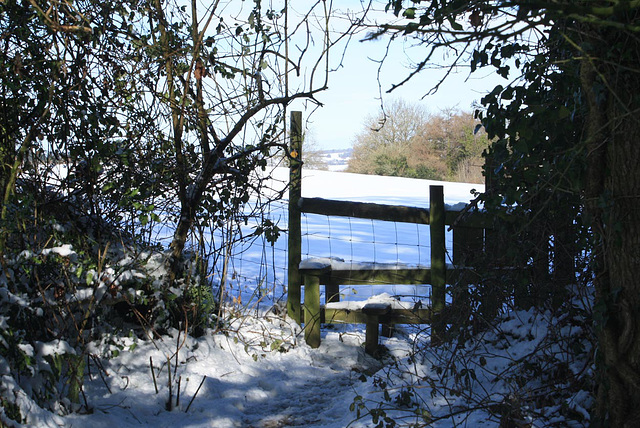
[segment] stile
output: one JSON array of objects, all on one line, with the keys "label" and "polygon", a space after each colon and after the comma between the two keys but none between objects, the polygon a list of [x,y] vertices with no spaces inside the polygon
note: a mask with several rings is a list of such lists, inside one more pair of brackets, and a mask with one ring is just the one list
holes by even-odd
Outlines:
[{"label": "stile", "polygon": [[[378,346],[379,325],[383,325],[383,334],[388,334],[392,324],[432,323],[432,343],[437,343],[444,335],[447,323],[444,314],[446,306],[446,283],[464,285],[477,280],[473,269],[477,263],[477,255],[483,251],[483,237],[487,237],[486,229],[491,229],[490,219],[482,213],[472,212],[460,218],[460,211],[445,211],[443,185],[430,186],[430,209],[301,197],[302,165],[302,112],[291,112],[290,155],[288,286],[287,313],[294,320],[300,324],[304,323],[304,334],[306,342],[315,349],[321,342],[321,323],[348,322],[367,324],[365,346],[367,353],[373,354]],[[431,268],[406,268],[398,266],[388,269],[378,267],[371,269],[333,268],[329,266],[318,269],[300,269],[302,252],[301,212],[333,216],[343,216],[388,221],[397,221],[430,225],[431,259]],[[380,308],[370,304],[359,310],[331,308],[320,305],[320,284],[325,287],[326,303],[340,301],[340,285],[361,285],[365,284],[431,284],[431,307],[407,309],[386,307]],[[453,225],[454,235],[453,268],[446,269],[447,254],[445,236],[445,225]],[[304,310],[301,304],[303,283],[305,287]]]}]

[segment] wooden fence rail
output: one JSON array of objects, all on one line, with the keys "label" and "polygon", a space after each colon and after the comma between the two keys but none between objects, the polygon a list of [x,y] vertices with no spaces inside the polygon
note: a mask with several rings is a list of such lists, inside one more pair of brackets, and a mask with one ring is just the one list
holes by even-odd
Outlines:
[{"label": "wooden fence rail", "polygon": [[[330,216],[338,216],[386,221],[400,221],[405,223],[430,224],[430,209],[417,207],[392,205],[327,199],[318,197],[306,198],[300,197],[297,203],[297,208],[300,212]],[[482,229],[490,226],[487,216],[481,212],[477,212],[472,215],[461,216],[462,210],[449,210],[445,208],[445,224],[451,226]]]}]

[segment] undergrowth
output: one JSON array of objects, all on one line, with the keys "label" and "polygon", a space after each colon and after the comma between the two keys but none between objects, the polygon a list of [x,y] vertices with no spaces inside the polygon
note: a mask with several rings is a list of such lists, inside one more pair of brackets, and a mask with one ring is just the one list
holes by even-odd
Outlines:
[{"label": "undergrowth", "polygon": [[3,378],[0,390],[0,422],[5,425],[25,422],[34,404],[42,409],[61,415],[74,411],[91,411],[83,395],[82,385],[86,366],[95,357],[86,347],[92,341],[129,334],[147,338],[157,337],[172,328],[186,329],[191,334],[198,335],[213,324],[216,304],[211,288],[199,271],[198,264],[188,259],[185,263],[185,276],[169,286],[165,280],[165,255],[160,248],[140,245],[134,238],[117,233],[115,228],[103,221],[80,215],[69,215],[69,207],[45,216],[28,205],[21,207],[12,206],[12,220],[2,226],[7,238],[0,278],[0,372]]},{"label": "undergrowth", "polygon": [[480,332],[474,332],[471,327],[463,327],[446,346],[431,346],[429,329],[420,330],[414,334],[414,349],[408,357],[390,361],[386,368],[375,375],[374,385],[378,393],[368,397],[356,396],[351,406],[358,420],[369,419],[374,427],[421,427],[444,421],[453,426],[474,426],[473,421],[478,419],[504,428],[519,427],[587,426],[590,421],[590,410],[594,401],[594,334],[591,330],[590,307],[591,297],[574,291],[572,299],[568,299],[560,308],[551,309],[510,310],[499,316],[490,328]]}]

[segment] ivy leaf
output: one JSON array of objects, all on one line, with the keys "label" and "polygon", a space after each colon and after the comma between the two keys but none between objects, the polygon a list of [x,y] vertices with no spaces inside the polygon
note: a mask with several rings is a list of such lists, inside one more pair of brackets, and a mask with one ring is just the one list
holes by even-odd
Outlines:
[{"label": "ivy leaf", "polygon": [[561,106],[558,111],[558,119],[564,119],[571,115],[573,113],[565,106]]},{"label": "ivy leaf", "polygon": [[391,1],[387,4],[385,8],[385,12],[388,12],[391,7],[392,5],[393,7],[393,12],[396,17],[400,15],[399,14],[402,9],[402,1],[400,0],[394,0],[396,1]]},{"label": "ivy leaf", "polygon": [[449,24],[450,24],[453,30],[458,31],[462,31],[463,29],[462,25],[456,22],[453,18],[454,17],[448,17]]},{"label": "ivy leaf", "polygon": [[513,145],[514,150],[517,152],[524,154],[528,154],[529,152],[529,148],[525,140],[521,138],[518,138]]},{"label": "ivy leaf", "polygon": [[408,19],[415,19],[416,8],[411,7],[413,8],[408,8],[403,12],[403,16],[407,18]]}]

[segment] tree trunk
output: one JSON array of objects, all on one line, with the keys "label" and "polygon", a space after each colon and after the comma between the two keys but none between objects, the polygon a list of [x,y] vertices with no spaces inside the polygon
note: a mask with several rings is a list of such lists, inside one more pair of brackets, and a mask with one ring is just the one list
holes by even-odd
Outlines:
[{"label": "tree trunk", "polygon": [[[590,113],[588,135],[589,166],[587,182],[587,210],[591,214],[597,241],[596,255],[596,303],[594,311],[599,344],[598,355],[598,383],[595,424],[616,427],[640,427],[640,283],[637,276],[640,271],[640,121],[637,114],[640,103],[636,95],[640,87],[640,75],[636,72],[640,42],[621,33],[610,31],[605,35],[603,31],[591,40],[601,53],[583,61],[582,72],[583,89],[587,95]],[[607,58],[608,64],[601,62],[599,58]]]},{"label": "tree trunk", "polygon": [[[602,410],[608,408],[611,426],[640,426],[640,283],[638,279],[640,267],[640,124],[635,116],[626,115],[627,119],[613,120],[613,139],[608,148],[609,175],[604,189],[611,195],[611,205],[603,224],[605,231],[602,241],[608,278],[599,289],[599,298],[606,303],[607,311],[602,329],[599,333],[603,381],[599,389],[599,396],[607,395],[605,401],[601,401]],[[616,115],[624,115],[622,109],[615,109]]]},{"label": "tree trunk", "polygon": [[208,158],[204,163],[198,178],[190,185],[188,190],[184,193],[184,197],[180,198],[181,208],[180,216],[170,247],[171,253],[167,264],[168,276],[166,283],[172,286],[176,278],[181,276],[182,272],[182,257],[188,236],[194,224],[197,211],[201,203],[206,187],[210,182],[214,174]]},{"label": "tree trunk", "polygon": [[170,257],[168,261],[167,268],[168,272],[167,285],[172,286],[175,280],[175,279],[181,275],[182,255],[189,233],[194,223],[195,217],[195,209],[194,204],[189,201],[184,201],[181,205],[181,215],[172,240],[170,246]]}]

